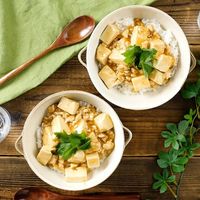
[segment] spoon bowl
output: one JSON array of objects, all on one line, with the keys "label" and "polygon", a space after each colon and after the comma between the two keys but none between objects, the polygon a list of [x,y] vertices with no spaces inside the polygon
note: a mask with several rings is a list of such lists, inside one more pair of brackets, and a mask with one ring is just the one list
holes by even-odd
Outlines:
[{"label": "spoon bowl", "polygon": [[78,17],[65,27],[61,33],[54,42],[55,43],[52,43],[53,48],[57,48],[71,45],[82,41],[88,37],[91,33],[93,30],[95,26],[95,21],[92,17],[84,15],[85,16],[82,16]]},{"label": "spoon bowl", "polygon": [[78,43],[86,39],[92,32],[95,26],[95,21],[92,17],[84,15],[79,17],[75,19],[70,23],[66,26],[53,43],[45,50],[35,57],[29,60],[23,64],[8,73],[2,77],[0,79],[0,86],[4,84],[4,83],[18,75],[36,61],[50,52],[56,49]]}]

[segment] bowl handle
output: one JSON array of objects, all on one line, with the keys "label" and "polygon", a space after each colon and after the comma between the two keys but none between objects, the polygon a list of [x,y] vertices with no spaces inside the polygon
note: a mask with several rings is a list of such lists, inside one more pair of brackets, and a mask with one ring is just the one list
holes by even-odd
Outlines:
[{"label": "bowl handle", "polygon": [[128,138],[126,139],[124,148],[126,148],[126,147],[130,142],[133,136],[133,134],[131,130],[124,126],[123,127],[124,131],[125,129],[124,133],[128,133]]},{"label": "bowl handle", "polygon": [[86,63],[82,60],[82,54],[86,51],[87,47],[85,47],[81,50],[80,51],[78,54],[78,59],[81,64],[82,64],[86,69],[87,67]]},{"label": "bowl handle", "polygon": [[22,137],[22,133],[17,139],[15,142],[15,148],[18,153],[22,155],[24,155],[24,153],[20,150],[21,146],[20,148],[20,144]]},{"label": "bowl handle", "polygon": [[196,66],[196,64],[197,62],[195,57],[193,53],[191,52],[190,51],[191,56],[191,60],[190,73],[193,71]]}]

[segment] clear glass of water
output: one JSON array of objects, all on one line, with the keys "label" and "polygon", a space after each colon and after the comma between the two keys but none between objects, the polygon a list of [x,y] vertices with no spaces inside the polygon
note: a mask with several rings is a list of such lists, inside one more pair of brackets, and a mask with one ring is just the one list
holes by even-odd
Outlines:
[{"label": "clear glass of water", "polygon": [[0,142],[1,142],[5,139],[9,132],[11,127],[11,118],[7,110],[6,110],[2,107],[0,105]]}]

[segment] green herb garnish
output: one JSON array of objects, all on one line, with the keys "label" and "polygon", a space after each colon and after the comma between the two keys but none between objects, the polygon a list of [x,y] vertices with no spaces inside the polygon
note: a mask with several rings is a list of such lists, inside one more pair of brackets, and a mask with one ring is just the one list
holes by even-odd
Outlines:
[{"label": "green herb garnish", "polygon": [[57,149],[56,151],[58,155],[62,156],[63,159],[66,160],[70,158],[70,157],[76,153],[76,151],[81,150],[86,150],[90,148],[90,144],[91,142],[90,138],[86,137],[86,134],[83,132],[79,134],[77,132],[71,133],[69,136],[64,130],[63,132],[59,132],[55,133],[55,134],[59,140],[60,143],[57,145]]},{"label": "green herb garnish", "polygon": [[189,112],[185,115],[183,120],[176,124],[172,123],[168,123],[166,126],[167,130],[162,132],[161,135],[165,138],[164,143],[164,147],[169,149],[164,152],[160,152],[158,156],[157,162],[158,166],[162,169],[162,173],[155,173],[153,177],[155,180],[153,185],[153,189],[159,189],[161,194],[168,190],[171,192],[175,199],[179,199],[179,192],[181,183],[184,173],[187,164],[189,160],[193,155],[195,150],[200,148],[200,143],[195,141],[195,137],[200,130],[200,78],[194,83],[190,83],[186,85],[181,94],[182,94],[183,98],[188,99],[193,99],[195,103],[195,108],[190,108]]},{"label": "green herb garnish", "polygon": [[142,48],[139,46],[133,45],[135,46],[129,46],[125,53],[122,54],[126,57],[125,58],[124,61],[130,66],[134,65],[136,68],[144,70],[143,71],[145,76],[148,77],[149,75],[153,70],[153,60],[155,55],[157,51],[154,49],[148,49]]}]

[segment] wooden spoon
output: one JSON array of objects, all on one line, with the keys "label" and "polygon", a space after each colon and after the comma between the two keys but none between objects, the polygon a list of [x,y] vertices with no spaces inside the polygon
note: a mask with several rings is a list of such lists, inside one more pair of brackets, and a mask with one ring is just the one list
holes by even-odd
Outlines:
[{"label": "wooden spoon", "polygon": [[35,57],[29,60],[15,69],[11,71],[2,77],[0,79],[0,86],[17,75],[28,67],[37,60],[44,56],[50,52],[61,47],[69,46],[70,45],[81,42],[89,36],[93,30],[95,26],[95,21],[92,17],[88,16],[80,16],[72,21],[69,25],[66,26],[62,32],[52,44],[45,50]]},{"label": "wooden spoon", "polygon": [[137,194],[130,193],[118,194],[107,193],[97,194],[87,195],[77,196],[67,195],[63,195],[56,193],[50,191],[46,189],[37,187],[30,187],[19,190],[16,194],[15,193],[14,200],[103,200],[101,199],[110,200],[140,200],[140,196]]}]

